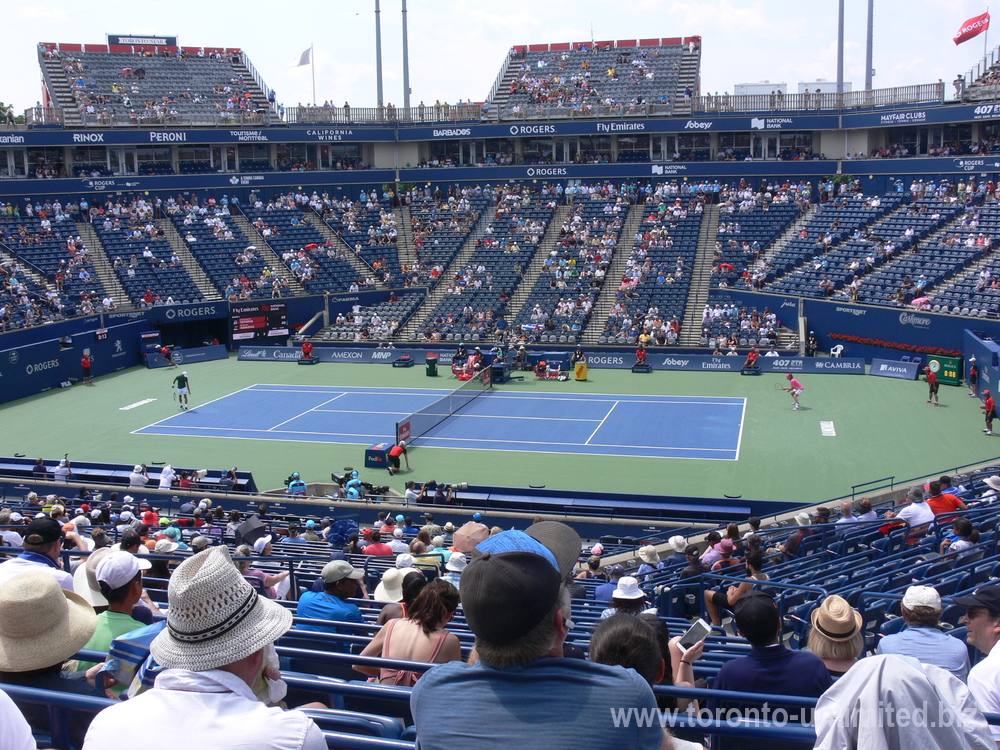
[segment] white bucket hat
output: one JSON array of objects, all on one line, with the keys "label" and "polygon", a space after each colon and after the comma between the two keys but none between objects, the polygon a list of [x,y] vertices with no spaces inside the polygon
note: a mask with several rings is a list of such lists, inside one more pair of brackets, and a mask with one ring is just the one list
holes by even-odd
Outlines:
[{"label": "white bucket hat", "polygon": [[683,536],[677,535],[669,538],[668,542],[672,549],[677,553],[683,554],[688,546],[687,540]]},{"label": "white bucket hat", "polygon": [[616,589],[611,598],[626,599],[632,600],[643,598],[646,594],[640,589],[637,578],[630,576],[626,576],[619,579]]},{"label": "white bucket hat", "polygon": [[3,613],[0,623],[0,670],[7,672],[24,672],[39,669],[63,662],[86,645],[96,630],[97,620],[94,610],[83,598],[73,592],[61,588],[56,580],[49,572],[40,570],[19,574],[8,580],[0,589],[0,609]]},{"label": "white bucket hat", "polygon": [[659,560],[659,555],[656,549],[650,545],[644,545],[638,549],[637,556],[644,562],[651,565],[655,565]]},{"label": "white bucket hat", "polygon": [[453,552],[450,556],[445,566],[447,570],[460,573],[466,568],[468,562],[467,558],[463,553],[457,552]]},{"label": "white bucket hat", "polygon": [[292,611],[257,594],[236,568],[226,546],[216,546],[209,551],[189,558],[180,564],[172,576],[168,588],[169,607],[166,628],[151,642],[151,655],[163,667],[205,671],[233,663],[273,643],[292,627]]}]

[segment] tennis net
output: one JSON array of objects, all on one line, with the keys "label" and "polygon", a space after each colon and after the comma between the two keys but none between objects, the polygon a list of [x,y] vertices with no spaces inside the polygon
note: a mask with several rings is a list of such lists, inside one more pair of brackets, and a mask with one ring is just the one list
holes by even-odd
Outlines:
[{"label": "tennis net", "polygon": [[486,368],[464,382],[452,393],[413,413],[396,423],[396,441],[412,441],[424,435],[447,418],[459,411],[481,395],[492,388],[492,381],[490,369]]}]

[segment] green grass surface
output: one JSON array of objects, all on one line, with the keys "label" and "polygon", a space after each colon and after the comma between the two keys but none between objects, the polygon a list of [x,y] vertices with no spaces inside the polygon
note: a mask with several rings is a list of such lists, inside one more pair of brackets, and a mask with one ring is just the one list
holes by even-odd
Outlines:
[{"label": "green grass surface", "polygon": [[[1000,438],[983,436],[979,401],[968,397],[966,388],[941,386],[941,407],[926,405],[926,384],[867,376],[803,375],[802,411],[792,411],[790,396],[773,388],[783,375],[745,377],[732,373],[655,372],[648,375],[591,368],[587,382],[536,382],[532,375],[498,387],[513,391],[728,396],[748,398],[738,461],[609,457],[416,447],[409,456],[413,470],[390,478],[385,472],[363,471],[363,478],[402,490],[406,478],[514,486],[540,485],[562,489],[721,497],[725,495],[788,501],[821,501],[851,492],[851,485],[891,476],[901,479],[938,474],[958,466],[987,461],[1000,454]],[[131,463],[165,461],[174,465],[218,470],[235,465],[253,472],[260,488],[276,488],[293,471],[300,471],[306,481],[328,481],[331,470],[363,465],[364,446],[357,445],[129,434],[137,429],[178,413],[169,388],[176,371],[135,369],[100,378],[92,388],[79,384],[0,406],[0,453],[58,458],[68,451],[73,459]],[[458,384],[448,377],[427,378],[422,367],[395,370],[387,364],[324,364],[309,368],[286,363],[239,362],[234,358],[189,366],[194,406],[257,383],[449,388]],[[836,437],[822,436],[820,421],[833,421]],[[120,408],[152,397],[157,400],[125,411]],[[670,427],[683,432],[684,423]]]}]

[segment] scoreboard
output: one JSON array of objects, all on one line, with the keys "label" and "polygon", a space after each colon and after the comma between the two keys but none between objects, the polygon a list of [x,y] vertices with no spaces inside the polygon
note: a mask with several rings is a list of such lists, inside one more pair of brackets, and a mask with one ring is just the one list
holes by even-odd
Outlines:
[{"label": "scoreboard", "polygon": [[287,316],[287,305],[283,302],[261,302],[233,305],[230,310],[233,341],[285,337],[289,335]]}]

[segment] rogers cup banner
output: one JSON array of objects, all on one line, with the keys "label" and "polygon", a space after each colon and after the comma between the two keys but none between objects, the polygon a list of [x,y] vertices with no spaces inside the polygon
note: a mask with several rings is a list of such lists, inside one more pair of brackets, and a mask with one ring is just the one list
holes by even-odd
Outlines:
[{"label": "rogers cup banner", "polygon": [[953,40],[956,46],[975,37],[989,29],[990,15],[988,12],[970,19],[963,23],[958,33]]}]

